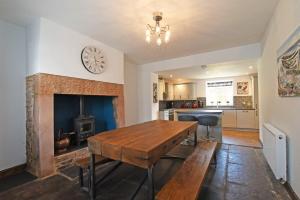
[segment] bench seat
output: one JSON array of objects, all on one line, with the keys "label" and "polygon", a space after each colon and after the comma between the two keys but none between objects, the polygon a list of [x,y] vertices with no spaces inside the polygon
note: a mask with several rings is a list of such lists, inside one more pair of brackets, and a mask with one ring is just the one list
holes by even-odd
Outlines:
[{"label": "bench seat", "polygon": [[[90,162],[90,157],[84,157],[86,158],[82,158],[75,161],[75,165],[85,170],[88,169]],[[105,163],[109,161],[110,161],[110,159],[97,155],[95,155],[95,164],[97,165]]]},{"label": "bench seat", "polygon": [[180,168],[170,180],[163,187],[159,192],[156,197],[157,200],[194,200],[198,198],[201,187],[204,180],[210,164],[214,156],[217,145],[217,142],[209,141],[203,141],[198,143],[193,152],[184,162]]},{"label": "bench seat", "polygon": [[[90,166],[90,157],[84,157],[86,158],[82,158],[75,161],[75,165],[79,167],[79,182],[80,188],[84,191],[89,192],[90,188]],[[97,155],[95,157],[95,166],[97,166],[111,161],[112,160],[107,158]],[[83,176],[83,172],[86,171],[87,171],[88,175],[88,185],[86,186],[84,186]]]}]

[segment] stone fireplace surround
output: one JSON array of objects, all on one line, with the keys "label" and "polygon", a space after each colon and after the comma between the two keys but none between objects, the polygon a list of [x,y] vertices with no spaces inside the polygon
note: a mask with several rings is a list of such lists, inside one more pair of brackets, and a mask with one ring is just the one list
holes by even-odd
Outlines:
[{"label": "stone fireplace surround", "polygon": [[27,165],[28,171],[38,177],[44,177],[55,173],[57,168],[57,162],[64,162],[64,160],[68,158],[72,160],[86,155],[88,153],[87,149],[81,149],[74,153],[57,158],[54,157],[54,94],[92,95],[105,96],[113,96],[114,113],[116,121],[117,127],[121,127],[124,126],[124,93],[122,84],[109,83],[98,81],[62,76],[40,73],[26,77],[26,143]]}]

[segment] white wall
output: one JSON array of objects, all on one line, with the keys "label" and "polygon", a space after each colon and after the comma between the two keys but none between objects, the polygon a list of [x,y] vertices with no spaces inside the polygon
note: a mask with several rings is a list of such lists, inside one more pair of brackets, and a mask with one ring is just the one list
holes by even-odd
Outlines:
[{"label": "white wall", "polygon": [[[68,28],[55,23],[42,17],[39,21],[34,23],[28,27],[28,38],[30,46],[28,48],[29,62],[28,76],[37,73],[46,73],[80,78],[122,84],[124,83],[124,56],[122,52],[115,49],[89,37],[74,31]],[[103,50],[106,59],[107,67],[105,72],[101,74],[93,74],[87,71],[82,64],[81,59],[81,53],[83,48],[89,45],[96,46]]]},{"label": "white wall", "polygon": [[36,73],[37,70],[40,65],[39,61],[40,57],[40,48],[39,50],[40,44],[40,20],[38,19],[36,20],[34,20],[26,29],[26,36],[27,56],[27,74],[30,75]]},{"label": "white wall", "polygon": [[125,111],[125,122],[126,126],[130,125],[135,124],[138,122],[138,90],[137,86],[138,80],[138,76],[137,65],[130,61],[126,59],[125,58],[124,75],[124,91]]},{"label": "white wall", "polygon": [[[196,85],[197,97],[205,97],[206,95],[206,81],[222,81],[224,80],[233,81],[233,88],[234,92],[233,95],[236,96],[250,96],[253,94],[253,90],[251,82],[251,77],[249,76],[238,76],[234,77],[219,78],[211,79],[206,79],[198,80],[196,81]],[[237,82],[248,82],[249,86],[249,94],[245,95],[238,95],[237,92]]]},{"label": "white wall", "polygon": [[0,128],[0,171],[14,166],[26,163],[25,139],[26,135],[25,126],[25,87],[26,65],[26,48],[25,29],[2,21],[0,21],[0,71],[1,69],[0,78]]},{"label": "white wall", "polygon": [[277,52],[276,52],[288,37],[300,24],[300,0],[281,0],[279,3],[271,20],[264,38],[262,56],[259,69],[259,82],[260,104],[260,113],[262,122],[269,122],[283,131],[288,134],[288,181],[291,185],[294,191],[300,196],[300,157],[297,153],[300,152],[300,131],[299,121],[300,101],[300,97],[289,98],[279,97],[277,91],[277,71],[278,69],[276,64]]},{"label": "white wall", "polygon": [[139,109],[138,110],[139,122],[143,122],[156,119],[158,118],[158,110],[159,106],[158,103],[153,103],[153,83],[158,83],[158,75],[154,73],[150,73],[142,70],[138,67],[138,105]]}]

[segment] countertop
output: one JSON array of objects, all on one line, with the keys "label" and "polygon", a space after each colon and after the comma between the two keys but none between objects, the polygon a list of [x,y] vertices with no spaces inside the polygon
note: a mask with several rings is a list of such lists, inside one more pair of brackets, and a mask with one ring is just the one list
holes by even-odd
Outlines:
[{"label": "countertop", "polygon": [[160,111],[171,110],[175,110],[179,111],[182,110],[222,110],[220,111],[225,110],[256,110],[253,108],[244,108],[228,107],[205,107],[203,108],[173,108],[160,110]]},{"label": "countertop", "polygon": [[174,112],[181,113],[203,113],[218,114],[222,114],[223,112],[222,110],[218,110],[206,109],[174,109]]}]

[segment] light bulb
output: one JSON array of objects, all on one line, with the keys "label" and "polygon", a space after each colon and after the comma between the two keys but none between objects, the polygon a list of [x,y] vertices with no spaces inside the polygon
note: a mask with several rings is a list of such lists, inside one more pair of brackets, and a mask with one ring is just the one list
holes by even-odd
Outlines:
[{"label": "light bulb", "polygon": [[148,43],[152,42],[151,41],[150,35],[147,35],[146,38],[146,42]]},{"label": "light bulb", "polygon": [[169,29],[166,33],[166,37],[170,38],[171,33]]},{"label": "light bulb", "polygon": [[170,38],[170,31],[168,30],[165,35],[165,41],[166,43],[169,42]]},{"label": "light bulb", "polygon": [[150,36],[150,30],[148,28],[146,31],[146,36]]},{"label": "light bulb", "polygon": [[159,25],[156,25],[156,33],[160,34],[158,33],[160,33],[160,29]]},{"label": "light bulb", "polygon": [[162,42],[160,37],[156,39],[158,40],[156,41],[158,46],[160,46]]}]

